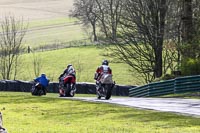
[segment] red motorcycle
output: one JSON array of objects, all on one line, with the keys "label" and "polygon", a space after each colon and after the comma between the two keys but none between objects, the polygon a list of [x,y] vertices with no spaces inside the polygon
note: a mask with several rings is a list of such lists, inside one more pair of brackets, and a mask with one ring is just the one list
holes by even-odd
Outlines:
[{"label": "red motorcycle", "polygon": [[75,84],[76,86],[76,78],[72,75],[66,75],[68,76],[61,77],[59,80],[59,91],[60,97],[73,97],[75,95],[76,89]]}]

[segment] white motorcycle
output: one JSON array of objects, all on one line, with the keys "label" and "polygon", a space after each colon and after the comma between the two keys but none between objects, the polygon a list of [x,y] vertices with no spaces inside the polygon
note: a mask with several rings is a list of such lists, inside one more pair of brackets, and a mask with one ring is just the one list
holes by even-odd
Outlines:
[{"label": "white motorcycle", "polygon": [[112,74],[103,74],[100,79],[96,84],[96,90],[97,98],[100,99],[102,98],[100,97],[105,97],[106,100],[110,99],[110,98],[112,94],[112,90],[115,84],[115,83],[112,79]]}]

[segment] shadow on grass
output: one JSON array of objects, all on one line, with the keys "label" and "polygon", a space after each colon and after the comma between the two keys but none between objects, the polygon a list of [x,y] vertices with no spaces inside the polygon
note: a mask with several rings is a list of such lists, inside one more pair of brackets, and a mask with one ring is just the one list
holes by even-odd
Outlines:
[{"label": "shadow on grass", "polygon": [[[112,118],[113,120],[124,119],[135,121],[137,121],[147,123],[165,123],[169,126],[181,127],[185,127],[187,124],[187,127],[198,126],[200,125],[200,120],[199,118],[195,118],[190,116],[184,116],[180,114],[176,114],[168,112],[160,112],[152,110],[145,110],[135,109],[132,110],[126,109],[126,113],[117,115],[117,117]],[[134,110],[134,113],[133,111]]]},{"label": "shadow on grass", "polygon": [[35,96],[31,95],[31,93],[15,92],[0,92],[1,101],[0,102],[0,103],[4,104],[2,103],[10,103],[14,104],[27,103],[27,104],[30,103],[47,103],[52,101],[56,102],[56,100],[57,102],[56,97],[43,96]]}]

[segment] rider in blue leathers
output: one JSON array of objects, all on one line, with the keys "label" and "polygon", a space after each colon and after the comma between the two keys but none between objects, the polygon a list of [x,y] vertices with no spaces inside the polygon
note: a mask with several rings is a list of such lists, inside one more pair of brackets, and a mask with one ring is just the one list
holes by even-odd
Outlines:
[{"label": "rider in blue leathers", "polygon": [[34,79],[34,81],[39,83],[41,85],[45,95],[46,95],[46,87],[48,86],[49,82],[49,80],[44,73],[42,74],[41,75],[41,76]]}]

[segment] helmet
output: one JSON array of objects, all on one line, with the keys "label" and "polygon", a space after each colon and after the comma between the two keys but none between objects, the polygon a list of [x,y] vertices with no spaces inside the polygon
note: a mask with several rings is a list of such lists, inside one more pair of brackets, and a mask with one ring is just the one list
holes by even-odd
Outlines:
[{"label": "helmet", "polygon": [[102,63],[102,65],[108,65],[110,63],[106,60],[103,60]]},{"label": "helmet", "polygon": [[46,77],[46,75],[47,74],[43,73],[42,72],[41,77]]},{"label": "helmet", "polygon": [[71,65],[72,67],[72,64],[68,64],[67,66],[67,70]]}]

